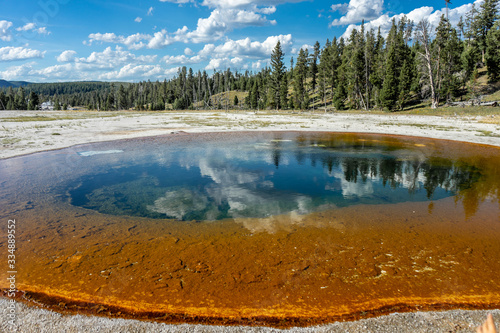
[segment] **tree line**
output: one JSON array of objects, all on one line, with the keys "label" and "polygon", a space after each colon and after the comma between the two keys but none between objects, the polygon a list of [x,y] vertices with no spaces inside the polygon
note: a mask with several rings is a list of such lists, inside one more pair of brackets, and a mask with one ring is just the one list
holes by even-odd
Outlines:
[{"label": "tree line", "polygon": [[[486,66],[489,82],[497,82],[500,78],[500,24],[498,13],[498,0],[485,0],[478,9],[474,6],[454,28],[446,15],[442,15],[438,26],[434,28],[425,20],[415,23],[404,17],[397,21],[393,19],[391,29],[385,38],[382,34],[380,28],[367,30],[363,22],[359,29],[354,29],[347,40],[334,38],[326,41],[323,47],[317,41],[312,50],[301,49],[296,58],[291,58],[288,70],[284,62],[285,55],[279,41],[271,54],[270,65],[258,72],[215,71],[211,76],[205,71],[195,71],[182,67],[173,79],[153,82],[147,81],[136,83],[84,82],[32,84],[14,89],[10,88],[0,90],[0,108],[14,110],[37,109],[41,102],[51,100],[57,109],[63,109],[68,106],[82,106],[92,110],[123,110],[214,109],[243,108],[247,109],[304,110],[322,108],[329,110],[358,109],[369,110],[375,108],[390,110],[401,110],[410,104],[429,100],[433,108],[464,95],[473,96],[477,91],[478,70]],[[229,92],[243,92],[243,98],[229,98]]]}]

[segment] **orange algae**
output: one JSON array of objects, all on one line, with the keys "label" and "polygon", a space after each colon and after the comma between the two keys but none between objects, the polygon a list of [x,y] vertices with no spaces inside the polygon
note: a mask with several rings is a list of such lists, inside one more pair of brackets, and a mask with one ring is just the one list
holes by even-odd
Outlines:
[{"label": "orange algae", "polygon": [[[230,219],[214,222],[185,222],[104,215],[93,211],[54,202],[49,198],[41,204],[5,200],[0,215],[17,221],[17,288],[25,292],[24,300],[47,304],[60,311],[87,311],[113,316],[145,318],[177,322],[201,322],[235,324],[266,324],[276,326],[305,325],[404,310],[468,307],[483,308],[500,306],[499,259],[500,249],[499,150],[493,147],[418,139],[422,150],[432,145],[440,156],[458,155],[461,159],[473,152],[476,160],[467,162],[483,166],[484,181],[454,197],[428,202],[356,206],[326,210],[305,215],[284,215],[265,218]],[[0,272],[0,288],[7,289],[6,266]],[[3,234],[0,246],[5,253],[7,243]]]}]

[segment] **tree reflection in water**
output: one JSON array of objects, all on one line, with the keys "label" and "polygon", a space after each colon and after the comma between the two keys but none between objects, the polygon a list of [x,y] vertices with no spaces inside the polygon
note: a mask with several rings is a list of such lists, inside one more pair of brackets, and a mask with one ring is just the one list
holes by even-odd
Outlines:
[{"label": "tree reflection in water", "polygon": [[479,201],[498,192],[499,178],[494,157],[486,158],[476,154],[464,154],[456,149],[451,151],[446,148],[446,143],[419,143],[409,139],[347,135],[291,134],[284,133],[265,140],[258,139],[254,142],[225,142],[190,145],[182,149],[167,151],[153,151],[152,155],[128,167],[110,171],[104,174],[85,176],[71,192],[73,204],[97,210],[104,213],[184,220],[215,220],[228,218],[265,217],[289,213],[306,214],[327,207],[343,207],[356,204],[376,204],[436,200],[455,195],[457,199],[463,202],[467,217],[475,214]]}]

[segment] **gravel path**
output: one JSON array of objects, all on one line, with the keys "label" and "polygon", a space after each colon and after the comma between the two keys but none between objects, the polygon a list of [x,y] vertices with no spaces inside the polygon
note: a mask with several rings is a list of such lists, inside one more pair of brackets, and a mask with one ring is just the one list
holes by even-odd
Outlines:
[{"label": "gravel path", "polygon": [[[396,313],[376,318],[372,318],[353,322],[342,322],[321,326],[283,330],[264,327],[230,327],[195,325],[172,325],[134,320],[116,319],[109,319],[101,317],[93,317],[81,315],[64,315],[43,309],[32,308],[20,303],[16,303],[16,316],[17,332],[26,333],[40,333],[44,332],[51,333],[60,332],[69,333],[118,332],[125,333],[154,332],[165,333],[176,332],[236,333],[243,332],[247,333],[302,332],[306,333],[347,332],[380,333],[391,332],[406,333],[435,332],[439,333],[458,332],[475,332],[475,328],[484,322],[487,313],[492,313],[497,326],[500,321],[500,310],[474,311],[457,310],[437,312]],[[0,299],[0,310],[2,314],[0,318],[0,332],[14,332],[9,325],[7,317],[9,301],[5,299]]]}]

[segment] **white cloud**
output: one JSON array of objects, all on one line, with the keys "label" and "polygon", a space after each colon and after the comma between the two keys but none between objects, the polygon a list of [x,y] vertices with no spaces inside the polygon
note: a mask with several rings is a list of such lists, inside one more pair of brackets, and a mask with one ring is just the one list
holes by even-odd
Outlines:
[{"label": "white cloud", "polygon": [[[405,16],[416,24],[426,18],[434,28],[438,26],[441,16],[446,13],[445,9],[436,10],[432,7],[426,6],[417,8],[406,14],[403,13],[391,16],[384,14],[373,20],[365,23],[365,30],[375,29],[376,31],[380,27],[382,35],[386,36],[391,28],[393,18],[397,22],[404,16]],[[465,19],[465,15],[472,7],[472,2],[458,7],[449,9],[449,17],[450,23],[454,26],[456,26],[462,15]],[[346,29],[346,30],[342,36],[344,39],[348,39],[353,29],[360,30],[360,25],[351,24]],[[484,0],[476,0],[474,3],[477,8]]]},{"label": "white cloud", "polygon": [[[194,56],[181,55],[173,56],[168,55],[162,58],[162,62],[168,65],[177,65],[181,66],[201,63],[209,60],[209,64],[204,68],[209,70],[216,69],[225,69],[229,67],[236,69],[245,69],[250,66],[255,69],[261,67],[264,62],[261,61],[269,58],[279,40],[285,53],[291,52],[293,41],[292,35],[288,35],[270,36],[264,42],[257,41],[253,41],[249,38],[238,40],[228,40],[220,45],[210,44],[206,44],[203,49]],[[185,50],[186,54],[193,55],[192,50]],[[259,59],[257,62],[249,63],[248,60]]]},{"label": "white cloud", "polygon": [[36,31],[37,32],[40,34],[44,34],[47,35],[51,34],[51,32],[46,30],[46,27],[40,27],[42,28],[37,28]]},{"label": "white cloud", "polygon": [[77,77],[82,73],[80,72],[73,73],[73,68],[72,64],[67,64],[50,66],[39,70],[32,70],[32,75],[35,75],[49,78],[54,79],[66,80],[70,74],[70,77]]},{"label": "white cloud", "polygon": [[209,63],[205,68],[207,70],[215,70],[231,68],[236,69],[246,68],[247,66],[244,65],[244,61],[242,58],[238,57],[231,58],[227,57],[223,58],[212,58]]},{"label": "white cloud", "polygon": [[223,44],[216,46],[212,44],[208,44],[201,50],[199,54],[206,57],[214,57],[223,58],[228,56],[237,57],[254,58],[252,59],[267,58],[270,56],[278,41],[280,41],[284,53],[290,52],[293,41],[292,34],[287,35],[269,36],[264,42],[254,41],[253,42],[248,38],[234,41],[232,40],[228,40]]},{"label": "white cloud", "polygon": [[185,48],[184,53],[185,55],[190,56],[194,54],[194,52],[189,48]]},{"label": "white cloud", "polygon": [[141,17],[137,17],[134,21],[138,23],[142,22],[142,18]]},{"label": "white cloud", "polygon": [[[214,8],[208,18],[199,18],[196,29],[192,30],[185,26],[172,33],[164,29],[153,34],[137,34],[126,37],[118,35],[114,33],[94,33],[89,35],[89,40],[83,43],[87,45],[91,45],[95,42],[100,42],[120,44],[126,45],[129,49],[133,49],[137,50],[142,48],[157,49],[163,48],[176,42],[193,43],[203,43],[212,42],[220,39],[233,30],[247,27],[271,25],[277,24],[276,20],[269,20],[266,16],[276,12],[276,5],[291,2],[300,2],[306,0],[269,0],[265,1],[261,0],[257,1],[239,0],[234,1],[222,0],[204,0],[200,5]],[[188,3],[196,3],[196,1],[190,0],[159,0],[162,2],[167,2],[181,5]],[[148,15],[152,14],[154,8],[150,7]]]},{"label": "white cloud", "polygon": [[22,32],[33,31],[39,34],[43,34],[47,35],[51,33],[45,28],[47,27],[40,27],[39,29],[35,23],[27,23],[22,27],[16,28],[16,30]]},{"label": "white cloud", "polygon": [[170,37],[170,36],[166,30],[161,30],[163,31],[156,32],[152,38],[148,41],[147,47],[151,49],[159,49],[163,47],[167,46],[173,43],[174,39]]},{"label": "white cloud", "polygon": [[75,60],[75,56],[77,53],[76,51],[72,50],[67,50],[63,52],[57,57],[57,61],[60,62],[71,62]]},{"label": "white cloud", "polygon": [[349,4],[342,4],[332,5],[332,10],[336,11],[340,10],[346,14],[339,19],[336,19],[331,22],[330,26],[345,25],[360,22],[363,20],[372,20],[380,16],[382,12],[383,8],[383,0],[350,0]]},{"label": "white cloud", "polygon": [[196,43],[213,41],[222,38],[227,33],[237,28],[242,28],[252,26],[262,26],[272,23],[267,18],[255,12],[245,10],[233,9],[215,9],[208,18],[201,18],[198,20],[197,29],[187,34],[187,37],[192,41]]},{"label": "white cloud", "polygon": [[166,63],[168,65],[180,65],[197,64],[202,62],[207,59],[206,58],[199,55],[191,57],[187,57],[184,55],[180,55],[176,56],[167,56],[163,57],[162,61]]},{"label": "white cloud", "polygon": [[[218,40],[225,36],[229,32],[237,29],[254,26],[274,25],[278,23],[274,20],[270,20],[264,15],[270,15],[276,13],[276,5],[293,2],[300,2],[306,0],[260,0],[256,1],[242,0],[203,0],[200,5],[213,8],[212,12],[208,18],[199,18],[196,29],[188,32],[186,31],[185,40],[196,43],[210,42]],[[192,0],[159,0],[165,2],[175,3],[180,5],[188,3],[197,3]]]},{"label": "white cloud", "polygon": [[124,50],[118,46],[114,50],[110,47],[108,47],[102,52],[92,52],[90,56],[81,58],[76,58],[75,62],[83,64],[89,64],[96,68],[113,68],[121,65],[133,63],[150,63],[155,61],[157,57],[156,55],[144,56],[137,56],[134,54]]},{"label": "white cloud", "polygon": [[153,15],[154,7],[150,7],[148,10],[147,14],[148,16],[152,16]]},{"label": "white cloud", "polygon": [[41,51],[30,49],[23,47],[14,47],[10,46],[6,47],[0,48],[0,61],[7,61],[22,60],[36,58],[43,58],[45,54],[45,51]]},{"label": "white cloud", "polygon": [[35,29],[36,26],[35,23],[28,23],[26,24],[22,27],[17,28],[16,30],[19,31],[27,31]]},{"label": "white cloud", "polygon": [[141,65],[127,64],[120,69],[116,71],[105,73],[99,76],[99,79],[113,80],[120,79],[131,79],[140,77],[145,78],[156,78],[163,75],[165,71],[161,66],[157,65]]},{"label": "white cloud", "polygon": [[257,61],[252,63],[251,65],[252,69],[257,70],[261,69],[263,66],[267,64],[268,63],[261,61],[263,60],[259,60]]},{"label": "white cloud", "polygon": [[12,27],[13,23],[5,20],[0,20],[0,40],[5,41],[10,41],[12,37],[9,29]]},{"label": "white cloud", "polygon": [[32,67],[36,64],[35,62],[32,62],[18,66],[14,66],[10,67],[3,71],[0,71],[0,77],[1,77],[6,80],[20,79],[24,79],[25,80],[29,78],[32,73],[33,69]]},{"label": "white cloud", "polygon": [[142,41],[149,41],[153,38],[150,35],[137,33],[126,37],[124,36],[119,36],[113,33],[94,33],[89,35],[89,41],[85,44],[91,45],[95,42],[101,42],[118,44],[122,44],[126,46],[130,49],[139,50],[147,45]]},{"label": "white cloud", "polygon": [[[204,68],[207,70],[232,68],[235,69],[246,69],[250,66],[254,69],[259,69],[265,64],[264,60],[269,58],[278,41],[280,41],[284,52],[287,53],[291,51],[293,41],[292,34],[287,35],[269,36],[264,42],[252,41],[248,38],[237,40],[229,40],[220,45],[208,44],[200,51],[198,55],[206,59],[210,59],[209,64]],[[249,64],[249,59],[260,59]]]},{"label": "white cloud", "polygon": [[305,51],[307,49],[309,53],[313,53],[314,51],[314,47],[313,45],[305,44],[303,45],[298,49],[295,49],[293,53],[297,54],[301,51],[299,50],[302,49]]}]

